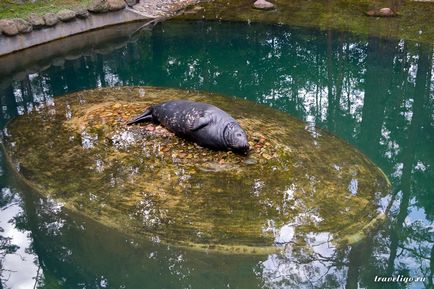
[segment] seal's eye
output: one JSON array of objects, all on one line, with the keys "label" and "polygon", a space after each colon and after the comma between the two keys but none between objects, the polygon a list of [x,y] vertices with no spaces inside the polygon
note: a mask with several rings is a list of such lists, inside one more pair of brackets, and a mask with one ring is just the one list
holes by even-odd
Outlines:
[{"label": "seal's eye", "polygon": [[236,135],[237,137],[241,137],[242,136],[241,133],[237,133]]}]

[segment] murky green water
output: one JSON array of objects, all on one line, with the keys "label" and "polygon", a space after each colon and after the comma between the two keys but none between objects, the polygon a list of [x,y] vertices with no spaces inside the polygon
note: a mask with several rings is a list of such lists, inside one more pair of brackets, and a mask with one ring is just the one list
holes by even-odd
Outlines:
[{"label": "murky green water", "polygon": [[[409,288],[427,288],[432,284],[433,266],[433,142],[433,46],[405,41],[355,36],[350,34],[277,26],[205,22],[175,23],[159,25],[152,31],[138,32],[127,43],[116,39],[97,46],[92,43],[71,54],[64,51],[53,58],[40,53],[37,57],[0,59],[4,63],[25,63],[25,65],[2,65],[0,69],[0,92],[2,127],[13,117],[32,111],[45,109],[57,101],[52,97],[90,88],[126,85],[149,85],[215,92],[230,97],[243,98],[270,106],[304,121],[304,130],[314,134],[316,126],[326,129],[366,154],[392,181],[392,193],[377,199],[376,207],[385,210],[390,204],[390,214],[382,226],[361,242],[342,247],[335,246],[327,232],[308,233],[301,244],[282,253],[271,253],[265,256],[235,255],[198,251],[168,245],[157,238],[149,241],[124,235],[67,210],[51,199],[42,199],[19,181],[2,157],[1,173],[2,281],[5,288],[29,288],[36,283],[39,288],[356,288],[400,288],[398,283],[382,284],[374,281],[375,275],[425,277],[425,282],[412,282]],[[315,218],[315,211],[306,213],[306,218]]]},{"label": "murky green water", "polygon": [[[304,244],[307,235],[328,233],[332,244],[340,247],[360,241],[385,215],[378,207],[379,200],[390,193],[390,183],[383,172],[362,155],[347,144],[319,129],[307,131],[303,123],[269,107],[242,100],[206,93],[193,93],[183,90],[142,87],[120,87],[110,89],[88,90],[56,98],[51,106],[18,117],[6,125],[3,141],[4,151],[11,165],[29,186],[43,195],[62,203],[65,207],[137,238],[160,239],[163,243],[208,251],[242,254],[267,254],[298,247],[305,249]],[[229,152],[217,152],[202,148],[180,139],[161,127],[150,124],[130,127],[126,125],[126,120],[144,111],[147,106],[172,99],[186,99],[214,104],[235,116],[250,137],[250,149],[247,157]]]}]

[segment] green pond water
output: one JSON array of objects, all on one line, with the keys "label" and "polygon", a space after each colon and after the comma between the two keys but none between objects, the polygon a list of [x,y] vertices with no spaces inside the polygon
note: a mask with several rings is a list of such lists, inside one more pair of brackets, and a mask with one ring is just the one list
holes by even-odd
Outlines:
[{"label": "green pond water", "polygon": [[[432,284],[434,258],[433,243],[433,108],[434,90],[432,45],[402,40],[360,36],[346,33],[275,25],[215,22],[168,22],[147,30],[136,31],[137,27],[130,25],[107,32],[105,38],[81,36],[68,43],[0,59],[0,91],[2,140],[8,154],[1,153],[0,180],[1,274],[2,288],[166,288],[404,288],[402,283],[382,284],[374,281],[375,276],[408,276],[425,278],[406,285],[410,288],[429,288]],[[248,131],[254,150],[246,157],[208,151],[182,141],[157,126],[124,127],[122,122],[156,99],[167,99],[173,96],[206,101],[217,104],[238,118]],[[143,141],[163,146],[149,148],[148,161],[141,163]],[[149,163],[158,168],[159,178],[154,178]],[[284,126],[286,134],[281,134],[273,124]],[[386,177],[392,182],[389,190]],[[204,195],[203,187],[211,191]]]},{"label": "green pond water", "polygon": [[[53,105],[15,119],[7,125],[4,137],[4,148],[10,162],[27,184],[44,195],[63,203],[69,208],[125,233],[139,237],[159,238],[166,243],[205,250],[231,253],[260,254],[282,251],[290,242],[303,247],[306,234],[329,232],[333,242],[340,245],[359,241],[384,215],[377,211],[378,201],[390,192],[390,184],[384,174],[362,155],[343,142],[322,131],[308,131],[302,122],[296,121],[285,114],[262,105],[215,95],[178,90],[147,87],[123,88],[84,91],[55,99]],[[144,110],[149,105],[171,99],[186,99],[211,103],[236,116],[251,139],[251,149],[247,156],[236,155],[230,152],[216,152],[195,146],[154,125],[127,127],[125,121]]]}]

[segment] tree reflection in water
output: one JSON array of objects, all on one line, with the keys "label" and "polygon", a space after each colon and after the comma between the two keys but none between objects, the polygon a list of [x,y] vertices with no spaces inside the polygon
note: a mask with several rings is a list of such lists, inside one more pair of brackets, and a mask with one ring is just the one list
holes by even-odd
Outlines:
[{"label": "tree reflection in water", "polygon": [[[305,121],[307,129],[315,133],[315,126],[324,127],[361,150],[383,169],[392,181],[394,193],[382,200],[382,207],[390,206],[390,212],[385,224],[362,242],[338,250],[328,243],[326,234],[305,236],[310,249],[293,247],[284,254],[264,257],[206,255],[128,239],[61,210],[52,202],[44,202],[29,193],[11,198],[7,187],[15,191],[27,191],[15,182],[2,163],[1,202],[2,209],[1,228],[7,221],[3,213],[10,205],[19,208],[14,225],[20,232],[27,232],[31,241],[28,250],[37,258],[35,262],[41,269],[40,288],[84,288],[135,288],[147,283],[147,288],[178,287],[203,288],[204,284],[213,284],[214,288],[232,287],[247,288],[361,288],[404,288],[404,283],[374,283],[374,276],[398,276],[426,277],[425,283],[412,283],[411,288],[429,288],[432,284],[434,266],[433,231],[434,209],[433,186],[434,133],[433,116],[434,86],[433,45],[407,41],[358,36],[334,31],[319,31],[279,26],[197,22],[165,23],[143,34],[132,42],[116,41],[116,49],[93,50],[91,45],[72,60],[66,52],[54,59],[41,54],[33,66],[29,60],[24,68],[0,65],[0,98],[2,124],[14,117],[55,101],[54,96],[92,87],[126,85],[146,85],[167,86],[210,91],[246,98],[273,106]],[[0,252],[3,256],[15,252],[14,241],[2,236]],[[7,264],[1,262],[3,286],[7,287]],[[3,62],[14,63],[13,55]],[[114,42],[107,41],[105,45],[112,48]],[[161,276],[155,282],[152,276]]]}]

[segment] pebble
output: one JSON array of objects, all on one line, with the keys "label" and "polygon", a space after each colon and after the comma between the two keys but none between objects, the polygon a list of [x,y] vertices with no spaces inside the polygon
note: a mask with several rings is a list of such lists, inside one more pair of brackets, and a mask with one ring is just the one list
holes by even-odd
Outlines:
[{"label": "pebble", "polygon": [[382,17],[392,17],[397,16],[397,13],[392,10],[393,9],[386,7],[385,7],[378,9],[374,9],[370,10],[365,13],[367,16]]},{"label": "pebble", "polygon": [[247,165],[253,165],[257,163],[257,160],[254,158],[249,158],[245,160],[244,159],[244,163]]},{"label": "pebble", "polygon": [[252,6],[253,8],[261,10],[271,10],[275,9],[275,5],[272,3],[265,0],[258,0],[254,2]]}]

